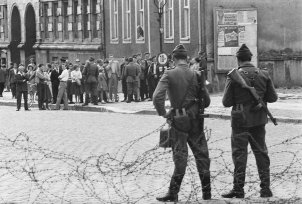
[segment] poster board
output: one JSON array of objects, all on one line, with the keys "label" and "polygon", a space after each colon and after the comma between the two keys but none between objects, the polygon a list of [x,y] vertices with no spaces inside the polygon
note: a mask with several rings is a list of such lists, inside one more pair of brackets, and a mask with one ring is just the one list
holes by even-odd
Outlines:
[{"label": "poster board", "polygon": [[236,57],[236,53],[242,44],[246,44],[251,51],[253,55],[251,63],[257,66],[258,62],[257,49],[257,25],[258,21],[257,16],[257,10],[254,8],[225,9],[225,8],[214,8],[214,52],[216,71],[219,72],[225,72],[229,71],[234,68],[238,67]]}]

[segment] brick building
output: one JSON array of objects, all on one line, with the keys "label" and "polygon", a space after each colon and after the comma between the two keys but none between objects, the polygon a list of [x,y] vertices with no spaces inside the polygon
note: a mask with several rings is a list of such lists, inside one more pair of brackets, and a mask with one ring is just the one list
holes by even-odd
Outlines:
[{"label": "brick building", "polygon": [[159,17],[157,3],[155,4],[153,0],[113,0],[109,1],[104,1],[105,19],[105,30],[106,52],[107,56],[112,55],[118,58],[138,53],[143,53],[147,51],[154,55],[158,54],[160,51],[160,31],[162,31],[163,46],[162,51],[168,53],[179,43],[183,43],[189,51],[190,56],[196,55],[200,49],[205,47],[204,28],[204,19],[201,18],[204,7],[204,1],[196,0],[181,0],[177,1],[171,0],[167,0],[163,10],[162,16],[161,27],[158,21]]},{"label": "brick building", "polygon": [[[253,48],[254,56],[254,63],[260,67],[268,69],[273,79],[276,86],[302,86],[302,28],[301,24],[302,18],[302,1],[296,0],[266,0],[262,1],[254,0],[167,0],[164,10],[162,19],[163,45],[163,52],[170,53],[177,44],[183,43],[189,51],[189,56],[196,57],[199,50],[205,50],[207,54],[209,79],[212,84],[213,91],[221,91],[224,87],[225,77],[228,70],[236,65],[234,53],[241,43],[245,43],[249,45]],[[158,10],[153,0],[111,0],[109,1],[104,1],[106,56],[112,55],[118,58],[148,51],[153,55],[159,53],[160,49],[160,39],[159,35],[160,27],[158,21]],[[240,35],[251,38],[244,42],[237,39],[237,44],[232,47],[224,49],[219,53],[218,32],[215,32],[217,25],[215,14],[219,9],[224,12],[230,17],[243,18],[239,27],[236,23],[230,27],[237,27],[234,37],[239,34],[237,29],[248,28]],[[231,62],[220,60],[229,58]],[[225,55],[219,59],[218,54]],[[220,67],[226,67],[226,69],[220,69]]]}]

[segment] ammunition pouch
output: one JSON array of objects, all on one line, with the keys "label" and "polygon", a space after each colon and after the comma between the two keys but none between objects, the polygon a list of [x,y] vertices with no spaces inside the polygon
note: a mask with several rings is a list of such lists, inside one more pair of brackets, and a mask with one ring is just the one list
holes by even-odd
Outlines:
[{"label": "ammunition pouch", "polygon": [[243,104],[236,104],[235,108],[231,111],[231,126],[234,127],[241,127],[245,125],[246,123],[246,116],[243,109]]},{"label": "ammunition pouch", "polygon": [[175,116],[173,116],[172,125],[176,130],[187,133],[191,130],[191,120],[189,116],[186,112],[185,108],[181,109],[175,109]]},{"label": "ammunition pouch", "polygon": [[168,148],[172,147],[171,126],[167,127],[163,127],[160,131],[160,136],[159,147],[166,148]]}]

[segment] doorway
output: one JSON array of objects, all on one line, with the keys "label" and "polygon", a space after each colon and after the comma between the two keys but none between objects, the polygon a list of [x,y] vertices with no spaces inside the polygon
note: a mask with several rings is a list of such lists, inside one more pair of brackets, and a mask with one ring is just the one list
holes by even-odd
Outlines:
[{"label": "doorway", "polygon": [[[25,15],[25,35],[26,33],[25,40],[24,50],[25,52],[25,63],[26,65],[29,64],[29,60],[32,58],[36,59],[35,58],[35,51],[33,47],[36,42],[36,27],[35,12],[33,6],[30,4],[28,4]],[[36,61],[35,59],[34,61]]]},{"label": "doorway", "polygon": [[11,22],[11,39],[10,48],[11,58],[11,62],[19,64],[20,62],[20,51],[18,47],[18,46],[21,41],[21,23],[20,14],[18,8],[15,6],[14,6],[12,11]]}]

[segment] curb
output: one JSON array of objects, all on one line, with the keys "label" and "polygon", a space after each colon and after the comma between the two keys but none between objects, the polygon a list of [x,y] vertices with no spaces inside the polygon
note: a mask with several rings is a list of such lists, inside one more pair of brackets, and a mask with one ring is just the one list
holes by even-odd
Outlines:
[{"label": "curb", "polygon": [[[115,109],[111,107],[105,106],[87,106],[83,107],[83,106],[74,105],[72,106],[68,105],[69,110],[79,111],[98,112],[104,112],[115,113],[128,114],[149,115],[157,115],[157,113],[155,110],[151,110],[131,111],[123,111],[119,109]],[[302,118],[292,118],[280,117],[276,117],[277,122],[284,123],[302,124]],[[224,114],[210,113],[206,113],[209,114],[209,118],[219,119],[230,120],[230,115]],[[0,106],[16,106],[16,102],[6,102],[0,101]],[[53,109],[55,108],[55,104],[49,104],[49,108]],[[30,108],[38,108],[38,104],[32,104],[34,105]],[[269,122],[271,122],[270,119]]]}]

